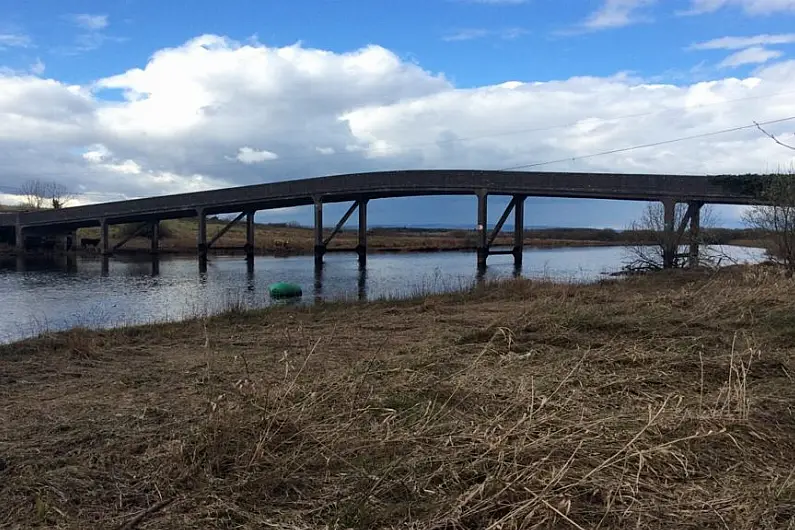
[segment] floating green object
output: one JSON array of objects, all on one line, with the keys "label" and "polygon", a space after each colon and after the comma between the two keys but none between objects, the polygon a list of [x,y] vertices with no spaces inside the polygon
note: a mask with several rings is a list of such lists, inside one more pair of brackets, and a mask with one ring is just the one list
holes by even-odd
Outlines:
[{"label": "floating green object", "polygon": [[272,298],[290,298],[302,296],[302,290],[300,285],[286,282],[278,282],[269,286],[269,292]]}]

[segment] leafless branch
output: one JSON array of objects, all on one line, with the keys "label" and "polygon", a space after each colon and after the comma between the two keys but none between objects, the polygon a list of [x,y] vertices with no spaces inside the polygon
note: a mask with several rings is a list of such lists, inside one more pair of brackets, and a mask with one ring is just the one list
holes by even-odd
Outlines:
[{"label": "leafless branch", "polygon": [[763,128],[755,121],[753,122],[760,131],[764,134],[770,138],[776,143],[781,146],[789,149],[795,151],[795,147],[784,143],[779,140],[772,134],[767,131]]}]

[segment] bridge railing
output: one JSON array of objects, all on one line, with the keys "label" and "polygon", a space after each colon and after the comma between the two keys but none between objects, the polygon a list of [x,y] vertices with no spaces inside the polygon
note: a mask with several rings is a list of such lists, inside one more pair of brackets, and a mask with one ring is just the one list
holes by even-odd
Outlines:
[{"label": "bridge railing", "polygon": [[[659,200],[671,198],[719,203],[744,204],[752,202],[751,197],[724,185],[714,178],[701,175],[674,175],[460,170],[408,170],[400,171],[361,173],[278,182],[105,203],[53,210],[20,213],[20,222],[27,226],[42,226],[86,223],[105,218],[114,221],[124,221],[138,217],[168,218],[193,215],[200,207],[210,214],[308,204],[318,195],[328,202],[364,197],[371,198],[439,194],[467,194],[485,190],[492,194],[636,200]],[[15,220],[0,217],[0,227],[5,223],[14,224]]]}]

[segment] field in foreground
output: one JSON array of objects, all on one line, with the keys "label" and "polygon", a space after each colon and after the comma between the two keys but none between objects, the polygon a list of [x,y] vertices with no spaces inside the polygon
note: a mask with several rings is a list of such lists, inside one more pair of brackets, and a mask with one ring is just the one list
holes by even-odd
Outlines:
[{"label": "field in foreground", "polygon": [[710,273],[678,273],[575,286],[516,281],[475,292],[408,301],[273,309],[181,323],[99,332],[77,330],[0,347],[0,526],[12,528],[526,528],[795,529],[795,360],[795,283],[762,266]]}]

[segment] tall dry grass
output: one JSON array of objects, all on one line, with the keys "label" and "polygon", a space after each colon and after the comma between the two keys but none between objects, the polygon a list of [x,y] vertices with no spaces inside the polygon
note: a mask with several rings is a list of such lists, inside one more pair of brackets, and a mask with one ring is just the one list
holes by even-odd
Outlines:
[{"label": "tall dry grass", "polygon": [[795,432],[792,349],[795,283],[765,268],[739,268],[707,274],[669,274],[582,286],[516,281],[492,288],[402,302],[323,306],[240,313],[185,323],[90,334],[59,335],[0,349],[0,357],[10,376],[28,382],[2,386],[5,471],[0,471],[0,524],[22,527],[184,528],[526,528],[779,529],[795,527]]}]

